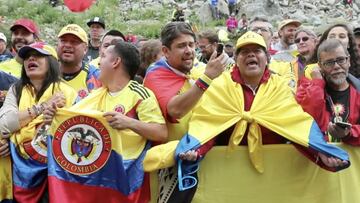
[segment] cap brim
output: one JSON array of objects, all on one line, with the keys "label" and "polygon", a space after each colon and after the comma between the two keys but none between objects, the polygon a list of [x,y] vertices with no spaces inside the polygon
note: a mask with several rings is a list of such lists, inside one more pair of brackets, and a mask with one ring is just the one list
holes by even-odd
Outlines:
[{"label": "cap brim", "polygon": [[278,28],[278,30],[280,30],[284,28],[285,26],[293,24],[294,25],[297,27],[301,26],[302,23],[299,21],[294,20],[292,21],[291,21],[285,24]]},{"label": "cap brim", "polygon": [[58,37],[59,38],[67,34],[73,35],[80,39],[81,41],[87,44],[89,42],[85,41],[84,40],[84,39],[80,38],[82,37],[79,37],[77,33],[71,32],[66,32],[59,34]]},{"label": "cap brim", "polygon": [[18,53],[18,56],[23,59],[25,58],[27,53],[32,50],[34,50],[42,54],[47,56],[51,56],[51,54],[45,50],[37,48],[34,48],[29,46],[25,46],[21,48]]},{"label": "cap brim", "polygon": [[266,49],[266,46],[262,45],[261,43],[253,42],[245,42],[236,46],[236,49],[238,49],[242,47],[247,45],[252,44],[258,45]]},{"label": "cap brim", "polygon": [[14,25],[10,27],[10,31],[14,31],[15,27],[22,27],[29,31],[30,33],[37,34],[35,32],[28,27],[20,24],[14,24]]},{"label": "cap brim", "polygon": [[97,22],[92,21],[88,22],[87,23],[88,28],[89,27],[93,24],[100,24],[105,30],[105,24],[101,22]]}]

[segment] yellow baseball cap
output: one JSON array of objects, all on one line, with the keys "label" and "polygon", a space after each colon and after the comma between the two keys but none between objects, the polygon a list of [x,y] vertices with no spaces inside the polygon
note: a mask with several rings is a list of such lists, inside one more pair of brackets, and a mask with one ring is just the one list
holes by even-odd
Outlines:
[{"label": "yellow baseball cap", "polygon": [[87,34],[84,29],[79,26],[80,25],[74,24],[69,24],[61,29],[60,33],[58,35],[59,38],[64,35],[67,34],[71,34],[76,36],[82,41],[87,44],[88,44],[88,39]]},{"label": "yellow baseball cap", "polygon": [[240,37],[237,41],[236,45],[236,49],[238,49],[246,45],[251,44],[256,44],[261,46],[267,49],[266,43],[265,42],[262,36],[254,32],[250,31],[248,31]]},{"label": "yellow baseball cap", "polygon": [[296,20],[291,19],[288,19],[281,21],[279,25],[278,26],[278,31],[279,31],[285,26],[291,24],[293,24],[298,27],[301,25],[301,22]]},{"label": "yellow baseball cap", "polygon": [[24,46],[19,50],[18,55],[20,58],[25,59],[26,56],[29,51],[34,50],[38,52],[43,55],[50,56],[52,56],[58,59],[57,53],[53,47],[43,42],[36,42],[29,45]]}]

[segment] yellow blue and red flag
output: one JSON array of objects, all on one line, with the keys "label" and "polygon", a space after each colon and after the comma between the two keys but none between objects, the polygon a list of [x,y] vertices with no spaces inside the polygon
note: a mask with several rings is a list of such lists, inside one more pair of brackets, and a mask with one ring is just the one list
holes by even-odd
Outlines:
[{"label": "yellow blue and red flag", "polygon": [[[79,103],[68,109],[60,109],[54,118],[50,131],[48,157],[48,178],[50,202],[130,202],[148,202],[150,198],[149,180],[148,175],[144,173],[142,164],[146,150],[150,147],[150,143],[143,137],[130,130],[116,130],[109,126],[103,115],[109,104],[106,98],[109,95],[107,89],[101,88],[92,93]],[[125,114],[133,114],[133,110],[139,104],[136,102],[131,102],[135,106],[130,108],[125,104],[121,107],[121,111]],[[132,87],[130,83],[129,92]]]},{"label": "yellow blue and red flag", "polygon": [[[39,202],[46,188],[47,182],[47,132],[48,126],[44,125],[42,115],[40,115],[18,131],[12,134],[10,138],[10,145],[12,164],[12,171],[13,191],[14,199],[18,202],[23,202],[34,203]],[[76,92],[69,86],[61,82],[60,83],[52,84],[48,87],[38,101],[35,100],[33,87],[25,86],[22,90],[21,98],[19,104],[19,111],[27,111],[27,109],[32,107],[33,105],[48,101],[53,95],[59,92],[63,93],[66,99],[65,106],[71,106],[74,102],[76,98]]]},{"label": "yellow blue and red flag", "polygon": [[[348,154],[340,148],[326,142],[320,129],[312,117],[303,111],[301,107],[296,102],[290,90],[287,86],[286,81],[279,76],[273,74],[267,82],[260,85],[253,102],[250,111],[244,111],[244,95],[241,85],[235,82],[231,78],[230,73],[224,72],[219,78],[215,79],[204,95],[201,101],[194,111],[189,126],[189,131],[180,142],[174,141],[154,147],[148,151],[144,161],[144,167],[146,171],[152,171],[161,168],[165,168],[174,165],[179,153],[192,149],[196,149],[235,124],[235,128],[230,138],[229,145],[229,150],[240,144],[248,127],[247,133],[249,156],[252,164],[256,170],[262,173],[265,169],[263,163],[261,125],[284,137],[293,143],[301,146],[306,149],[315,151],[344,160],[349,161]],[[341,168],[335,168],[329,169],[336,171],[349,167],[350,161],[347,165]]]}]

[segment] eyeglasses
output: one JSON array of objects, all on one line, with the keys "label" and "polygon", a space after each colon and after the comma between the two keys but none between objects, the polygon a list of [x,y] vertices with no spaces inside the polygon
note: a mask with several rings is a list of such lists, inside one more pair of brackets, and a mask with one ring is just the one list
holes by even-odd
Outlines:
[{"label": "eyeglasses", "polygon": [[344,65],[347,61],[349,57],[347,56],[345,57],[339,57],[334,60],[329,60],[322,63],[323,66],[328,69],[333,67],[335,66],[335,62],[336,63],[341,66],[342,65]]},{"label": "eyeglasses", "polygon": [[208,45],[203,45],[199,46],[201,45],[198,46],[200,50],[201,49],[206,49],[212,45],[213,44],[206,44]]},{"label": "eyeglasses", "polygon": [[250,30],[257,33],[260,29],[261,32],[269,32],[269,29],[262,27],[255,27]]},{"label": "eyeglasses", "polygon": [[298,38],[293,41],[297,44],[301,42],[300,41],[306,42],[307,41],[311,38],[308,37],[301,37],[303,38]]},{"label": "eyeglasses", "polygon": [[[195,164],[187,165],[186,169],[185,167],[182,167],[182,161],[180,158],[178,161],[178,178],[179,190],[182,191],[189,189],[197,185],[197,179],[191,175],[194,174],[198,171],[199,167],[199,163],[197,162],[193,163]],[[184,175],[183,173],[184,171]]]}]

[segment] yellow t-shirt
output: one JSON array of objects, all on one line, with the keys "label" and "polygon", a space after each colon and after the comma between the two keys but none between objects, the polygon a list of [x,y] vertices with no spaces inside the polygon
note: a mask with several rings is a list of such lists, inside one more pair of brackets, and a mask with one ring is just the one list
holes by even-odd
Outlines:
[{"label": "yellow t-shirt", "polygon": [[104,100],[105,104],[101,110],[101,111],[105,112],[114,111],[120,112],[130,117],[139,119],[141,121],[149,123],[156,123],[165,124],[165,121],[163,117],[157,101],[152,91],[146,88],[140,84],[135,81],[130,81],[125,88],[124,88],[119,92],[113,94],[107,93]]},{"label": "yellow t-shirt", "polygon": [[72,87],[78,93],[78,97],[81,99],[85,98],[93,89],[97,89],[101,86],[101,82],[98,79],[100,71],[99,69],[91,65],[85,64],[83,64],[83,66],[80,72],[75,76],[68,76],[64,74],[63,75],[63,79],[65,83]]},{"label": "yellow t-shirt", "polygon": [[15,60],[15,58],[8,60],[0,63],[0,70],[1,70],[9,74],[14,76],[15,77],[20,78],[22,69],[22,64],[21,64]]}]

